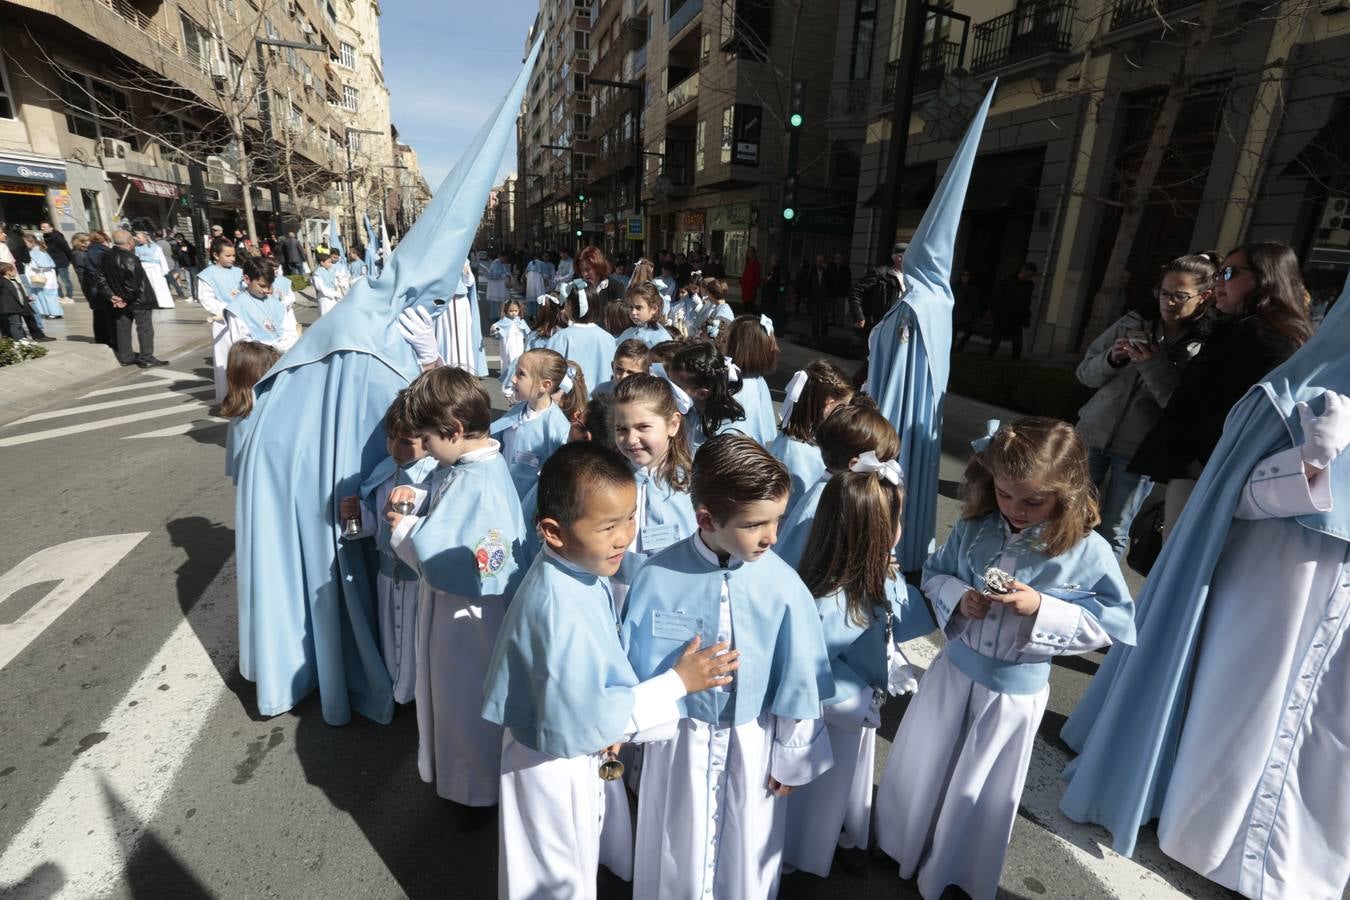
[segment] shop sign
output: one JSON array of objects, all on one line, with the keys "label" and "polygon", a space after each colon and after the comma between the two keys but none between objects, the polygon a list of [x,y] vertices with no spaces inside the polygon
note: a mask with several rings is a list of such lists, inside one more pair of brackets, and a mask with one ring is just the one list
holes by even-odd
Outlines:
[{"label": "shop sign", "polygon": [[626,221],[626,236],[628,240],[636,241],[645,240],[644,219],[641,217],[628,217]]},{"label": "shop sign", "polygon": [[25,196],[45,197],[45,192],[42,187],[35,185],[0,182],[0,193]]},{"label": "shop sign", "polygon": [[690,210],[683,212],[681,222],[683,231],[688,232],[697,232],[701,233],[704,230],[706,221],[706,210]]},{"label": "shop sign", "polygon": [[758,105],[744,104],[735,104],[733,115],[733,141],[732,164],[754,166],[758,166],[761,135],[762,111]]},{"label": "shop sign", "polygon": [[736,230],[749,227],[753,222],[753,210],[750,202],[747,201],[710,209],[711,230],[718,231]]},{"label": "shop sign", "polygon": [[173,199],[179,196],[179,189],[176,185],[158,180],[140,177],[129,177],[128,179],[138,191],[148,195]]},{"label": "shop sign", "polygon": [[0,161],[0,178],[11,178],[31,182],[55,184],[64,184],[66,180],[66,173],[64,168],[34,164]]}]

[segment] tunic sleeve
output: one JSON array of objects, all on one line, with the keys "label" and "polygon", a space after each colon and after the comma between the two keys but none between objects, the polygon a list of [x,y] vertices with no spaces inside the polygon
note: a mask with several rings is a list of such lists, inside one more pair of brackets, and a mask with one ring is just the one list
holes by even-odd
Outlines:
[{"label": "tunic sleeve", "polygon": [[949,639],[955,639],[968,626],[968,620],[958,612],[960,598],[965,592],[974,588],[959,576],[961,544],[966,531],[966,524],[962,519],[955,526],[945,542],[923,566],[922,591],[931,601],[940,626]]},{"label": "tunic sleeve", "polygon": [[222,316],[225,309],[225,302],[217,296],[215,291],[205,279],[198,278],[197,282],[198,288],[198,300],[203,309],[213,316]]},{"label": "tunic sleeve", "polygon": [[1071,602],[1043,593],[1040,609],[1035,616],[1024,617],[1021,625],[1022,659],[1082,654],[1111,644],[1111,638],[1096,618],[1087,610]]},{"label": "tunic sleeve", "polygon": [[774,734],[769,770],[772,777],[781,784],[787,786],[797,786],[806,784],[818,777],[833,765],[831,747],[823,718],[803,720],[774,716]]},{"label": "tunic sleeve", "polygon": [[1248,479],[1234,514],[1236,518],[1250,520],[1291,517],[1329,511],[1332,507],[1330,480],[1325,473],[1319,474],[1311,481],[1307,478],[1300,448],[1294,447],[1277,453],[1261,461]]},{"label": "tunic sleeve", "polygon": [[674,670],[670,669],[655,677],[639,683],[633,689],[634,704],[630,717],[624,727],[625,741],[638,743],[672,739],[675,735],[675,726],[682,717],[678,702],[686,693],[683,681]]}]

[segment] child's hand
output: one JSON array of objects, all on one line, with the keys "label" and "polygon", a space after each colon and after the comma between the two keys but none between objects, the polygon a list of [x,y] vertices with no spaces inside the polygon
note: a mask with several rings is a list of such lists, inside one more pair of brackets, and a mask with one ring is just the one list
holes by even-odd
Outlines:
[{"label": "child's hand", "polygon": [[1004,604],[1017,614],[1023,616],[1034,616],[1039,610],[1042,599],[1040,593],[1027,585],[1020,582],[1014,581],[1012,590],[1005,594],[992,596],[991,599]]},{"label": "child's hand", "polygon": [[391,492],[385,511],[385,517],[391,528],[396,529],[405,516],[394,509],[397,504],[406,502],[416,504],[417,500],[417,494],[412,488],[405,486],[395,487]]},{"label": "child's hand", "polygon": [[359,518],[361,514],[359,497],[354,496],[351,496],[341,499],[339,509],[341,518],[345,520]]},{"label": "child's hand", "polygon": [[783,785],[771,776],[768,778],[767,787],[772,793],[779,797],[785,797],[792,793],[794,788],[791,786]]},{"label": "child's hand", "polygon": [[959,611],[969,619],[982,619],[986,617],[992,601],[990,597],[972,589],[964,593],[959,602]]},{"label": "child's hand", "polygon": [[727,642],[720,643],[700,652],[701,637],[696,635],[687,645],[673,668],[681,679],[688,693],[694,693],[714,687],[727,684],[732,680],[730,673],[739,668],[739,650],[730,650]]}]

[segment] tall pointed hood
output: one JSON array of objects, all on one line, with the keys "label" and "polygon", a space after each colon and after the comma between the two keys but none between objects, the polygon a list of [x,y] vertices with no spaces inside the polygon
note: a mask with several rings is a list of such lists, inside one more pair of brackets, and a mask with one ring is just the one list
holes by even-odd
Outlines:
[{"label": "tall pointed hood", "polygon": [[337,223],[334,214],[330,212],[330,219],[327,238],[329,246],[331,250],[337,250],[345,261],[345,249]]},{"label": "tall pointed hood", "polygon": [[379,248],[378,238],[370,221],[368,214],[363,214],[363,222],[366,235],[365,260],[368,278],[372,279],[378,276],[379,272],[377,263]]},{"label": "tall pointed hood", "polygon": [[513,85],[442,183],[435,196],[386,261],[379,279],[358,279],[342,302],[308,329],[272,372],[297,367],[343,350],[371,353],[411,380],[419,371],[414,357],[395,326],[402,309],[421,304],[434,314],[445,307],[434,304],[455,295],[462,268],[500,163],[514,131],[520,104],[541,45],[537,41]]}]

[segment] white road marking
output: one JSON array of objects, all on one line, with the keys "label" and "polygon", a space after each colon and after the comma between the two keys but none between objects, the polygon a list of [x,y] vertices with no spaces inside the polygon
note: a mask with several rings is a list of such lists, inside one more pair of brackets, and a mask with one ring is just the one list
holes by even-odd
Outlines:
[{"label": "white road marking", "polygon": [[202,381],[208,381],[209,379],[200,378],[194,375],[163,369],[152,368],[150,369],[142,370],[141,375],[171,381],[197,380]]},{"label": "white road marking", "polygon": [[24,882],[22,896],[80,898],[110,896],[124,891],[125,862],[139,843],[225,688],[202,642],[232,640],[228,633],[199,637],[188,620],[183,620],[94,733],[107,736],[81,753],[0,856],[0,896],[21,896],[16,887]]},{"label": "white road marking", "polygon": [[0,448],[19,445],[76,434],[82,434],[92,430],[112,427],[133,422],[208,408],[206,404],[196,401],[184,404],[179,404],[163,409],[159,409],[133,414],[21,435],[0,438]]},{"label": "white road marking", "polygon": [[24,587],[54,581],[58,582],[45,596],[12,623],[0,625],[0,671],[6,666],[142,540],[149,534],[140,532],[85,538],[56,545],[33,554],[0,578],[0,605]]},{"label": "white road marking", "polygon": [[59,418],[96,412],[128,406],[189,397],[204,397],[213,395],[213,389],[199,389],[194,391],[163,391],[153,394],[107,401],[39,413],[14,421],[10,425],[19,425]]},{"label": "white road marking", "polygon": [[[155,388],[156,389],[164,387],[159,381],[153,382],[135,382],[125,385],[100,389],[82,395],[79,399],[86,399],[118,393]],[[210,379],[204,379],[193,376],[183,375],[178,381],[185,385],[205,384],[210,383]]]},{"label": "white road marking", "polygon": [[229,422],[228,418],[211,416],[153,431],[132,435],[125,436],[121,439],[138,439],[168,437],[187,434],[195,430]]}]

